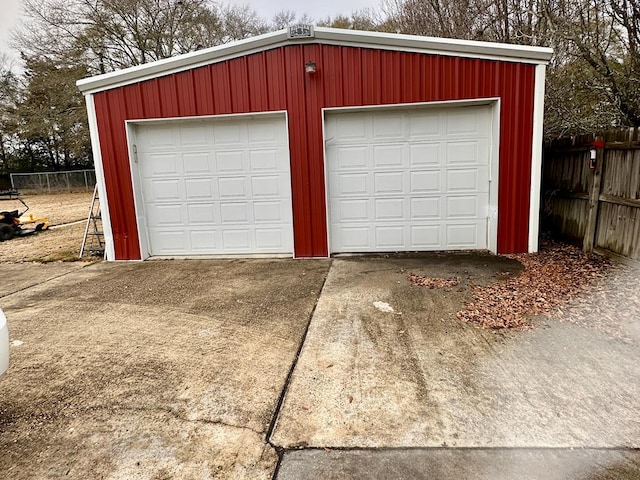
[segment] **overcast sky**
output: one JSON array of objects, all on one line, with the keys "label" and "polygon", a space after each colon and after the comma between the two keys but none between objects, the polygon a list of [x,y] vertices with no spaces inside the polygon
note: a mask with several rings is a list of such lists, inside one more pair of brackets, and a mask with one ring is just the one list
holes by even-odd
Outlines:
[{"label": "overcast sky", "polygon": [[0,7],[1,11],[0,18],[0,52],[5,52],[15,56],[11,51],[10,53],[8,44],[9,38],[9,30],[15,25],[18,20],[19,16],[21,0],[0,0]]},{"label": "overcast sky", "polygon": [[[300,15],[306,13],[316,20],[323,19],[330,15],[334,16],[339,13],[348,14],[356,10],[379,6],[381,0],[313,0],[305,2],[298,0],[227,0],[223,3],[240,4],[248,4],[263,18],[271,20],[275,13],[284,10],[293,10]],[[11,52],[8,45],[10,29],[19,22],[20,6],[23,0],[0,0],[0,51],[16,56],[16,52]]]},{"label": "overcast sky", "polygon": [[306,13],[317,21],[325,18],[330,15],[334,16],[339,13],[348,14],[355,10],[379,6],[381,0],[313,0],[305,2],[298,0],[232,0],[223,3],[240,4],[248,4],[262,17],[270,21],[275,13],[284,10],[291,10],[296,12],[300,15]]}]

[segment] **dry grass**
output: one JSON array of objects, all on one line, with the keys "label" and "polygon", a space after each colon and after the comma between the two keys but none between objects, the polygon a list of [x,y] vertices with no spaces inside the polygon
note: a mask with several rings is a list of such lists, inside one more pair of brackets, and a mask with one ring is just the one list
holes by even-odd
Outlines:
[{"label": "dry grass", "polygon": [[[29,205],[30,209],[28,213],[32,214],[36,217],[47,217],[52,225],[58,225],[86,219],[88,214],[92,196],[92,192],[83,192],[79,193],[65,193],[55,194],[27,195],[23,196],[23,200]],[[21,207],[17,201],[15,208]],[[10,204],[15,202],[4,202]],[[1,204],[0,208],[5,209]]]},{"label": "dry grass", "polygon": [[[85,226],[84,222],[79,224],[62,226],[30,236],[15,238],[10,241],[0,243],[0,262],[11,263],[38,261],[43,262],[76,260],[81,246]],[[82,193],[68,193],[24,196],[23,198],[30,208],[29,212],[36,217],[47,217],[52,225],[61,225],[87,219],[92,193]],[[24,209],[19,202],[7,201],[0,204],[1,210]]]}]

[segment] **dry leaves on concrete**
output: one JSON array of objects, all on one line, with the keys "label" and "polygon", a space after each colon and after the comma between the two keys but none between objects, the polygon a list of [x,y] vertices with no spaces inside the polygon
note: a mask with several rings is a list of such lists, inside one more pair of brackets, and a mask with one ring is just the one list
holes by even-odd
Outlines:
[{"label": "dry leaves on concrete", "polygon": [[460,283],[460,278],[456,276],[447,279],[443,278],[436,278],[426,277],[414,274],[409,274],[408,277],[411,282],[417,285],[426,287],[431,289],[438,288],[448,288],[456,286]]},{"label": "dry leaves on concrete", "polygon": [[542,245],[540,252],[533,254],[508,255],[524,264],[524,270],[516,276],[501,275],[505,280],[485,287],[477,286],[473,287],[473,300],[467,303],[465,309],[457,313],[457,317],[461,320],[479,325],[487,328],[496,329],[531,326],[527,316],[550,313],[589,288],[599,279],[603,277],[610,264],[608,259],[594,255],[586,255],[578,248],[560,243],[550,242]]}]

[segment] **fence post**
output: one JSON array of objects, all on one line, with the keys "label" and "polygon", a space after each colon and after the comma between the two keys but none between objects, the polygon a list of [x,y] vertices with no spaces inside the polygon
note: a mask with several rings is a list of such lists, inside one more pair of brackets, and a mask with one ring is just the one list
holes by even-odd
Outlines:
[{"label": "fence post", "polygon": [[590,253],[593,251],[599,210],[599,201],[601,186],[604,158],[605,160],[605,143],[603,137],[596,137],[594,144],[596,147],[596,163],[589,198],[587,220],[583,242],[583,252]]}]

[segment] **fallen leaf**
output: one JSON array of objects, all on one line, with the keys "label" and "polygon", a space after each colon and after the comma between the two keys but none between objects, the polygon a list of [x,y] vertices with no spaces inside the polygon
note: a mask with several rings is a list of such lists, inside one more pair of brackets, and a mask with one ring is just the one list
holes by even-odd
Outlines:
[{"label": "fallen leaf", "polygon": [[437,288],[450,287],[457,286],[460,282],[460,278],[456,276],[447,279],[441,278],[436,278],[426,277],[414,274],[409,274],[408,277],[411,282],[417,285],[426,287],[432,289]]},{"label": "fallen leaf", "polygon": [[602,277],[612,263],[602,256],[586,255],[576,247],[556,242],[542,243],[539,253],[505,255],[522,263],[524,269],[518,274],[505,276],[506,278],[488,286],[473,286],[473,300],[466,303],[464,310],[457,312],[456,317],[461,320],[491,329],[530,327],[528,315],[547,314],[557,310],[562,313],[561,307],[580,293],[588,290],[596,278]]}]

